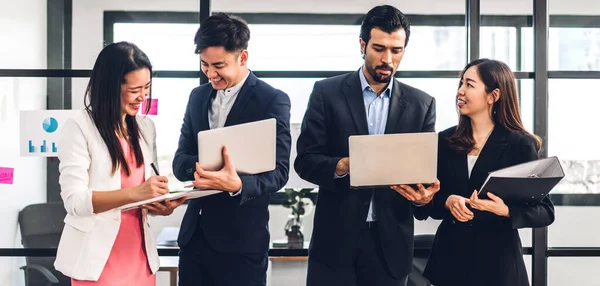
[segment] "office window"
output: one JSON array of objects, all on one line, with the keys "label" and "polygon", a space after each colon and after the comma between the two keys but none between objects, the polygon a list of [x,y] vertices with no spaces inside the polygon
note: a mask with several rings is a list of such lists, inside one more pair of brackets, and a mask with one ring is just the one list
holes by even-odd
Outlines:
[{"label": "office window", "polygon": [[566,176],[552,192],[559,193],[600,193],[600,148],[600,133],[596,132],[595,127],[600,120],[600,115],[596,108],[600,105],[600,99],[595,91],[600,85],[600,80],[570,79],[550,79],[549,83],[548,124],[548,156],[558,156],[562,161]]},{"label": "office window", "polygon": [[516,41],[517,37],[516,28],[512,27],[481,27],[480,40],[480,58],[489,58],[498,60],[505,63],[514,71],[519,71],[520,69],[517,65],[517,48]]},{"label": "office window", "polygon": [[194,53],[195,45],[193,39],[199,25],[193,24],[178,24],[156,23],[114,23],[114,42],[123,41],[129,41],[137,45],[147,54],[151,61],[155,70],[182,70],[199,71],[199,57]]},{"label": "office window", "polygon": [[281,71],[334,71],[353,70],[357,69],[361,62],[358,36],[360,30],[359,26],[341,25],[295,25],[273,24],[249,24],[251,31],[251,39],[249,45],[249,67],[254,70]]},{"label": "office window", "polygon": [[480,30],[480,57],[487,57],[505,62],[514,71],[533,71],[533,64],[529,65],[525,65],[524,62],[529,60],[533,63],[534,53],[533,46],[523,40],[523,27],[531,26],[534,13],[533,8],[534,4],[534,0],[507,1],[481,0],[480,3],[481,20],[482,26]]},{"label": "office window", "polygon": [[[600,28],[580,28],[550,27],[549,34],[548,66],[550,70],[577,71],[585,71],[600,70]],[[523,28],[521,50],[533,50],[533,28]],[[533,70],[533,57],[522,57],[522,63],[526,70]]]},{"label": "office window", "polygon": [[464,40],[466,36],[464,27],[442,26],[412,26],[409,42],[403,59],[398,70],[416,70],[420,71],[435,70],[459,70],[464,67],[466,60],[466,48]]},{"label": "office window", "polygon": [[549,70],[574,70],[579,71],[596,70],[600,70],[600,28],[568,28],[556,27],[549,30],[549,56],[552,60],[549,64]]},{"label": "office window", "polygon": [[[364,63],[360,53],[359,37],[360,25],[301,25],[249,24],[251,31],[251,39],[249,45],[249,68],[256,71],[355,71]],[[156,70],[199,70],[198,56],[193,53],[194,49],[193,40],[198,24],[124,23],[115,23],[113,41],[130,41],[136,44],[147,53]],[[414,26],[406,53],[399,70],[454,70],[463,68],[466,55],[462,40],[465,34],[464,29],[460,27]],[[159,116],[153,116],[160,139],[158,140],[159,164],[163,173],[171,177],[171,163],[176,149],[185,106],[190,92],[198,83],[198,79],[156,79],[153,85],[153,96],[159,100]],[[437,129],[452,126],[457,119],[453,100],[456,89],[456,79],[403,79],[408,84],[413,83],[438,98],[438,120]],[[317,78],[262,78],[267,82],[289,94],[292,104],[291,123],[300,123],[304,115],[310,94]]]},{"label": "office window", "polygon": [[[185,111],[191,90],[198,86],[199,79],[195,78],[154,78],[152,86],[152,97],[158,99],[158,113],[156,116],[148,115],[154,121],[157,132],[157,146],[159,166],[162,175],[172,176],[172,162],[174,154],[177,149],[180,133]],[[173,176],[168,180],[176,180]]]},{"label": "office window", "polygon": [[597,268],[600,263],[600,258],[596,257],[550,257],[548,260],[548,286],[580,285],[595,285],[597,280]]},{"label": "office window", "polygon": [[534,79],[518,79],[517,84],[519,89],[519,93],[520,99],[519,105],[521,113],[521,118],[523,122],[524,128],[530,132],[534,132]]},{"label": "office window", "polygon": [[416,88],[423,90],[436,99],[436,124],[435,128],[437,132],[442,131],[457,124],[458,122],[458,115],[456,107],[456,94],[459,80],[458,77],[456,79],[424,78],[416,78],[398,79],[402,82]]},{"label": "office window", "polygon": [[[436,131],[441,131],[458,124],[458,115],[456,105],[456,97],[459,81],[458,76],[456,79],[440,78],[416,78],[398,79],[402,82],[425,91],[436,99]],[[518,87],[520,87],[521,102],[520,107],[523,124],[527,130],[532,131],[533,127],[533,80],[527,79],[522,80],[517,80]]]},{"label": "office window", "polygon": [[[360,31],[360,25],[314,25],[250,24],[251,34],[251,40],[249,44],[249,67],[254,70],[283,71],[350,71],[358,69],[363,63],[360,53],[359,35]],[[463,27],[419,26],[413,26],[404,58],[400,66],[400,70],[455,70],[463,67],[466,55],[464,44],[465,31]]]},{"label": "office window", "polygon": [[[173,24],[121,23],[115,23],[114,28],[114,42],[123,41],[129,41],[139,46],[148,56],[153,65],[154,70],[184,70],[199,71],[199,57],[194,52],[194,38],[198,25],[190,24]],[[170,182],[177,182],[172,171],[172,161],[177,147],[186,106],[191,90],[199,85],[199,78],[158,78],[153,78],[152,93],[153,98],[158,99],[158,115],[148,115],[155,123],[157,135],[157,147],[159,166],[162,175],[167,176]]]},{"label": "office window", "polygon": [[315,82],[323,78],[263,78],[263,80],[274,87],[287,93],[290,98],[291,104],[291,123],[301,123],[306,110],[307,104]]},{"label": "office window", "polygon": [[[360,25],[316,25],[250,24],[251,40],[249,44],[249,67],[255,71],[355,71],[362,65],[363,60],[360,56],[359,39]],[[197,29],[198,24],[116,23],[114,27],[114,41],[128,40],[136,44],[147,53],[157,70],[199,70],[198,56],[194,54],[193,38]],[[464,27],[440,26],[413,26],[406,52],[399,69],[404,70],[461,70],[467,61],[464,42],[465,32]],[[198,79],[154,79],[153,96],[159,100],[159,116],[153,116],[160,139],[158,140],[159,164],[164,173],[171,176],[171,164],[176,147],[185,106],[190,92],[198,83]],[[398,79],[402,82],[423,90],[437,99],[437,117],[436,130],[440,131],[457,124],[455,100],[458,78],[458,73],[455,78],[414,78]],[[514,68],[516,64],[516,29],[507,27],[483,27],[482,52],[486,55],[506,62]],[[314,82],[323,78],[262,78],[268,83],[288,94],[292,103],[291,123],[301,123]],[[521,85],[523,117],[527,128],[532,128],[533,121],[532,102],[532,83]]]}]

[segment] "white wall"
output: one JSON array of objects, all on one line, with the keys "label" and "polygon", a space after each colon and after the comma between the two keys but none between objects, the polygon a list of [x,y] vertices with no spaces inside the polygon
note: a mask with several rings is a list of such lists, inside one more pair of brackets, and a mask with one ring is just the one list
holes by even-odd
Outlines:
[{"label": "white wall", "polygon": [[[18,213],[24,206],[35,203],[46,202],[46,158],[37,158],[19,157],[18,135],[19,117],[19,110],[37,110],[46,108],[46,78],[0,78],[0,133],[2,137],[0,141],[0,166],[15,168],[14,185],[0,185],[0,200],[2,204],[0,211],[0,248],[6,248],[21,247],[17,221]],[[0,5],[0,59],[0,69],[46,69],[46,0],[29,0],[15,1],[1,0]],[[23,272],[17,268],[25,264],[24,258],[0,257],[0,285],[24,285]]]}]

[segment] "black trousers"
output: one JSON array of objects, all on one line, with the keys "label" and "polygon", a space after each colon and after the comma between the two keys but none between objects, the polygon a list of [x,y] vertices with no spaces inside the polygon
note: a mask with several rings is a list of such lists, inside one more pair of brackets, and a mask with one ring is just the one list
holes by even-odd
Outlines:
[{"label": "black trousers", "polygon": [[327,265],[309,256],[307,279],[307,286],[407,286],[408,275],[397,279],[392,277],[385,263],[377,227],[377,223],[369,223],[367,228],[362,234],[356,249],[352,267],[346,268],[338,267]]},{"label": "black trousers", "polygon": [[218,252],[207,243],[204,237],[202,227],[198,225],[192,238],[188,244],[179,250],[179,286],[266,286],[266,276],[268,261],[268,253],[260,254],[250,254],[228,253]]}]

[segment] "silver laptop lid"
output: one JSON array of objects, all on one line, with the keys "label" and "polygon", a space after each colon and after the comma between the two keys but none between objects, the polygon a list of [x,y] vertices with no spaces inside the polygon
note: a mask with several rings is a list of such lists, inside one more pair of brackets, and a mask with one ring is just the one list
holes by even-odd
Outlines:
[{"label": "silver laptop lid", "polygon": [[424,133],[410,133],[375,135],[357,135],[349,137],[350,177],[350,183],[352,187],[366,187],[387,186],[401,184],[415,184],[419,183],[428,184],[435,182],[437,174],[437,158],[438,136],[435,132],[426,132]]},{"label": "silver laptop lid", "polygon": [[276,163],[276,119],[272,118],[264,120],[202,131],[197,134],[198,142],[198,161],[201,167],[206,170],[213,171],[219,170],[224,164],[222,156],[222,150],[223,146],[227,146],[230,157],[238,173],[243,174],[256,174],[274,170]]}]

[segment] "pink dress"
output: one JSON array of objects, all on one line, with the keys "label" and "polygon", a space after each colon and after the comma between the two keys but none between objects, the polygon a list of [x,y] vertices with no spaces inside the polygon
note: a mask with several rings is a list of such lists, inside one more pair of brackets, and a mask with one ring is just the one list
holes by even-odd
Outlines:
[{"label": "pink dress", "polygon": [[[100,286],[112,286],[125,285],[156,286],[155,275],[152,274],[149,266],[145,247],[142,223],[142,213],[140,207],[132,210],[122,212],[120,228],[113,246],[109,257],[98,281],[83,281],[72,279],[72,286],[85,286],[89,285]],[[121,138],[120,142],[132,174],[128,177],[123,170],[121,173],[121,188],[135,187],[145,181],[143,164],[139,169],[135,163],[135,157],[130,150],[128,143],[125,139]]]}]

